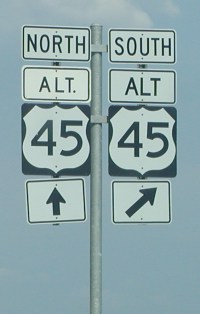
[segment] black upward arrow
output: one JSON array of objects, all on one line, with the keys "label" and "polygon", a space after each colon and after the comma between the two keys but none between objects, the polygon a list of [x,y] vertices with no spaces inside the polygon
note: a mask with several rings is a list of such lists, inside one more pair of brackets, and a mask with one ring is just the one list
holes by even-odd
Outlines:
[{"label": "black upward arrow", "polygon": [[47,204],[48,204],[52,203],[53,207],[53,215],[60,215],[60,203],[66,203],[66,202],[62,196],[61,195],[55,187],[51,194],[46,203]]},{"label": "black upward arrow", "polygon": [[151,205],[153,205],[157,188],[149,188],[147,189],[142,189],[139,191],[143,194],[126,212],[126,214],[130,217],[132,216],[142,207],[149,201]]}]

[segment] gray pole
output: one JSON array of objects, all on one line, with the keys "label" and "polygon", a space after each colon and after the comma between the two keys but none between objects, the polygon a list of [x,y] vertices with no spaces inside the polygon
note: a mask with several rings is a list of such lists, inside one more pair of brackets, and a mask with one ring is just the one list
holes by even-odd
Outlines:
[{"label": "gray pole", "polygon": [[90,194],[90,314],[102,314],[102,126],[101,121],[97,121],[102,115],[102,52],[97,48],[101,47],[102,41],[102,26],[94,23],[91,27],[91,41],[92,45],[91,68],[92,84],[91,91],[92,95],[91,108],[91,171]]}]

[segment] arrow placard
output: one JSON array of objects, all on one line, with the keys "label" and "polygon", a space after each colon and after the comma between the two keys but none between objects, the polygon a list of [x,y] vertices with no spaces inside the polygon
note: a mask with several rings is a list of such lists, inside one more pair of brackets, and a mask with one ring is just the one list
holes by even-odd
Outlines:
[{"label": "arrow placard", "polygon": [[112,215],[113,223],[167,223],[171,222],[171,189],[169,181],[156,181],[139,180],[135,181],[112,181]]},{"label": "arrow placard", "polygon": [[32,224],[41,223],[52,223],[84,221],[86,220],[86,212],[85,189],[85,183],[83,178],[79,179],[39,180],[32,180],[26,182],[26,192],[27,210],[27,214],[28,222]]}]

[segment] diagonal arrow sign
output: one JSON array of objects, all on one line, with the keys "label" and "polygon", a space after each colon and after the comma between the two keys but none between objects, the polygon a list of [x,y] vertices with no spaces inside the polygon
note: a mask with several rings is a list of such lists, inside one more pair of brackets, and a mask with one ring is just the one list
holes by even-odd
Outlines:
[{"label": "diagonal arrow sign", "polygon": [[48,204],[52,203],[53,209],[53,215],[60,215],[60,203],[66,203],[66,202],[62,196],[55,187],[51,194],[46,203],[47,204]]},{"label": "diagonal arrow sign", "polygon": [[126,212],[126,214],[130,217],[131,217],[142,207],[148,202],[150,202],[151,205],[153,205],[157,188],[150,188],[146,189],[142,189],[139,191],[143,194]]}]

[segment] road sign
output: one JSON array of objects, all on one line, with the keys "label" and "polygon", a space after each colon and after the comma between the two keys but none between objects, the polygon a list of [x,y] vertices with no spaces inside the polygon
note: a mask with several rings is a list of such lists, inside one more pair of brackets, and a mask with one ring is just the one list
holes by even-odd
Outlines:
[{"label": "road sign", "polygon": [[109,100],[112,104],[113,102],[122,103],[160,103],[172,104],[176,102],[176,72],[164,70],[160,71],[156,70],[145,70],[117,69],[110,69],[109,74]]},{"label": "road sign", "polygon": [[171,189],[169,181],[150,181],[139,180],[135,181],[112,181],[112,218],[114,223],[169,223],[171,220]]},{"label": "road sign", "polygon": [[109,174],[114,176],[159,177],[172,177],[176,176],[176,110],[174,107],[132,106],[111,106],[109,109]]},{"label": "road sign", "polygon": [[83,179],[62,179],[56,180],[52,179],[50,180],[32,180],[26,182],[26,195],[28,218],[28,222],[32,224],[41,223],[52,223],[84,221],[86,220],[86,212],[85,189],[85,183]]},{"label": "road sign", "polygon": [[110,29],[109,32],[109,61],[113,62],[128,63],[176,63],[176,34],[174,30],[146,30],[124,29]]},{"label": "road sign", "polygon": [[22,70],[22,96],[24,100],[31,101],[39,101],[66,102],[71,102],[69,103],[78,102],[82,102],[86,103],[90,101],[90,69],[88,68],[57,67],[54,66],[50,67],[24,66]]},{"label": "road sign", "polygon": [[90,107],[86,105],[75,106],[57,105],[43,105],[23,104],[22,109],[22,170],[24,174],[57,175],[89,175],[90,171],[90,136],[89,125]]},{"label": "road sign", "polygon": [[91,52],[90,49],[90,28],[62,27],[57,27],[35,26],[23,26],[22,31],[22,59],[45,60],[68,61],[89,61]]}]

